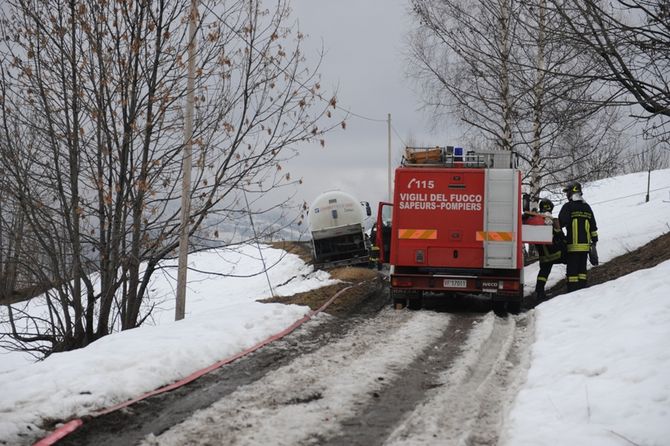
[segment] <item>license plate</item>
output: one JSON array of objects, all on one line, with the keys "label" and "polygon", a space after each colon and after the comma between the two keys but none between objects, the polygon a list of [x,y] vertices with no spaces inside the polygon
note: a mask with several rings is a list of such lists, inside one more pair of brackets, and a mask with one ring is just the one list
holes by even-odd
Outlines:
[{"label": "license plate", "polygon": [[467,280],[463,279],[444,279],[443,284],[444,288],[466,288],[467,286]]}]

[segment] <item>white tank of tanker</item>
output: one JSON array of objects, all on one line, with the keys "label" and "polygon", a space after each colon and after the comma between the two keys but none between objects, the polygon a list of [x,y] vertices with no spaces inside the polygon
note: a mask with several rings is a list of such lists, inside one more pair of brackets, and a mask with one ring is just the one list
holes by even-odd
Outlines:
[{"label": "white tank of tanker", "polygon": [[366,258],[369,254],[369,244],[366,239],[364,231],[364,222],[366,215],[370,215],[369,204],[360,202],[351,195],[341,191],[329,191],[318,196],[311,205],[308,214],[308,224],[312,239],[314,260],[318,263],[329,262],[337,262],[346,263],[348,259]]}]

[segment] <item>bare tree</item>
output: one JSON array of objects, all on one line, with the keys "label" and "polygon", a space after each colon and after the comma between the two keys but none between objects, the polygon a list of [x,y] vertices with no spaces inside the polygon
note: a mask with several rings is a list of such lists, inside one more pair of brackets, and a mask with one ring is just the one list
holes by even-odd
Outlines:
[{"label": "bare tree", "polygon": [[[590,58],[576,48],[566,45],[556,31],[564,27],[562,16],[550,8],[546,0],[537,0],[532,2],[525,2],[520,15],[519,38],[518,42],[520,55],[515,61],[514,70],[519,89],[526,92],[521,100],[524,117],[520,121],[519,134],[524,143],[520,145],[519,151],[526,162],[528,188],[531,196],[538,197],[541,190],[552,187],[569,179],[586,179],[588,175],[595,177],[605,171],[612,172],[620,167],[617,157],[621,149],[612,144],[613,136],[619,134],[620,117],[616,110],[603,108],[600,103],[603,96],[600,86],[589,77],[565,77],[556,73],[587,73],[592,65]],[[575,178],[576,171],[585,173]]]},{"label": "bare tree", "polygon": [[[0,304],[19,300],[27,293],[31,293],[31,286],[34,282],[30,269],[25,266],[32,264],[26,259],[35,254],[30,248],[30,243],[25,241],[31,238],[30,228],[26,223],[26,217],[14,193],[14,185],[10,175],[3,175],[0,181]],[[15,136],[24,141],[26,145],[31,145],[32,135],[23,129],[14,125],[13,130]],[[0,153],[7,153],[8,148],[6,139],[0,136]]]},{"label": "bare tree", "polygon": [[[587,76],[567,78],[556,73],[582,73],[590,71],[591,60],[577,48],[566,45],[555,31],[562,26],[562,16],[549,7],[546,0],[537,0],[530,2],[482,0],[471,2],[455,0],[416,0],[413,4],[419,27],[411,42],[415,71],[425,91],[426,103],[438,110],[452,112],[497,148],[516,151],[527,173],[524,180],[531,195],[537,198],[541,190],[564,181],[575,170],[595,169],[601,171],[609,167],[598,164],[619,152],[607,146],[594,144],[594,140],[604,140],[609,132],[616,130],[618,113],[601,107],[602,92],[593,79]],[[589,127],[593,133],[579,131]],[[616,161],[610,166],[620,166]]]},{"label": "bare tree", "polygon": [[[608,86],[612,93],[605,105],[616,106],[628,111],[632,117],[644,123],[641,133],[643,139],[654,146],[661,143],[666,145],[670,139],[670,91],[668,87],[670,83],[670,4],[665,0],[618,0],[607,2],[596,0],[582,0],[567,2],[560,0],[551,0],[552,7],[565,18],[566,28],[559,30],[563,40],[591,56],[596,66],[588,75]],[[637,150],[648,151],[646,147],[638,147]],[[644,164],[651,160],[645,159]]]},{"label": "bare tree", "polygon": [[[187,41],[185,21],[191,1],[155,2],[115,2],[50,0],[35,4],[26,0],[9,0],[2,19],[2,104],[3,135],[8,144],[1,161],[32,233],[47,259],[40,266],[53,288],[47,295],[46,323],[25,324],[24,316],[9,309],[11,336],[22,345],[41,344],[44,353],[81,347],[115,330],[137,327],[150,315],[150,281],[161,260],[174,255],[178,242],[183,106],[186,89]],[[233,0],[221,2],[205,1],[199,18],[195,125],[193,138],[195,166],[192,189],[191,234],[216,238],[218,225],[248,217],[241,193],[260,194],[296,183],[282,168],[282,161],[295,154],[291,148],[296,142],[320,138],[325,130],[319,125],[336,99],[323,99],[316,73],[308,67],[299,47],[304,36],[290,28],[288,1],[280,0],[267,9],[261,0]],[[35,143],[27,146],[14,130],[17,125],[35,135]],[[281,207],[284,202],[268,204],[265,210]]]},{"label": "bare tree", "polygon": [[670,150],[663,142],[648,140],[633,153],[627,157],[626,172],[631,173],[635,172],[650,171],[667,168],[670,166]]},{"label": "bare tree", "polygon": [[591,53],[601,64],[604,69],[599,72],[598,78],[619,88],[621,92],[631,94],[633,101],[624,97],[618,97],[624,103],[634,102],[642,107],[649,117],[657,115],[670,116],[670,93],[668,86],[670,79],[670,5],[667,1],[651,0],[616,0],[608,3],[598,0],[580,0],[569,2],[558,0],[551,0],[555,8],[563,17],[568,27],[565,31],[564,36],[571,39],[574,44]]},{"label": "bare tree", "polygon": [[513,19],[518,13],[519,3],[515,0],[469,2],[464,0],[435,1],[431,0],[413,0],[412,6],[415,19],[419,25],[411,40],[412,72],[418,79],[424,90],[426,104],[437,113],[454,113],[468,125],[476,128],[500,150],[513,150],[515,143],[513,132],[518,118],[517,102],[519,98],[518,92],[513,90],[511,71],[517,22]]}]

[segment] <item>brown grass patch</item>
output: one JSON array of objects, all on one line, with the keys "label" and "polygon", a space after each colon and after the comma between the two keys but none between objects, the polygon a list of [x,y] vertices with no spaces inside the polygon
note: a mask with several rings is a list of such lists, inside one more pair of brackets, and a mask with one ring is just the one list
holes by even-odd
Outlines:
[{"label": "brown grass patch", "polygon": [[355,285],[339,296],[325,311],[332,315],[340,316],[348,314],[359,304],[379,289],[381,282],[376,271],[371,269],[355,267],[341,267],[329,271],[332,277],[343,282],[290,296],[279,296],[259,301],[265,303],[277,303],[303,305],[309,306],[313,310],[317,310],[338,292],[350,286]]},{"label": "brown grass patch", "polygon": [[[670,259],[670,233],[666,233],[643,246],[637,249],[615,258],[599,266],[591,268],[588,272],[588,282],[590,286],[610,281],[638,270],[651,268],[665,261]],[[552,296],[557,296],[566,292],[566,281],[563,279],[550,289],[549,292]],[[601,244],[608,242],[605,240],[598,243]]]}]

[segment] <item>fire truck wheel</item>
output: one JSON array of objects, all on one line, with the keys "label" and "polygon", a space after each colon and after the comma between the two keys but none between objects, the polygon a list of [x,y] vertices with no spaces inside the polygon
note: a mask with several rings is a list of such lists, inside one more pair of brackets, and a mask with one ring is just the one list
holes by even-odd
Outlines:
[{"label": "fire truck wheel", "polygon": [[502,300],[493,300],[492,303],[492,309],[493,311],[496,315],[501,317],[506,316],[507,312],[506,306],[507,302]]},{"label": "fire truck wheel", "polygon": [[514,314],[518,314],[521,312],[522,302],[520,301],[511,301],[507,303],[507,309],[509,313]]},{"label": "fire truck wheel", "polygon": [[392,288],[389,293],[390,295],[392,305],[394,309],[399,310],[404,309],[407,304],[407,300],[406,296],[397,294],[396,292],[395,294]]},{"label": "fire truck wheel", "polygon": [[420,310],[422,307],[422,293],[419,293],[415,296],[411,296],[413,297],[408,298],[408,308],[411,310]]}]

